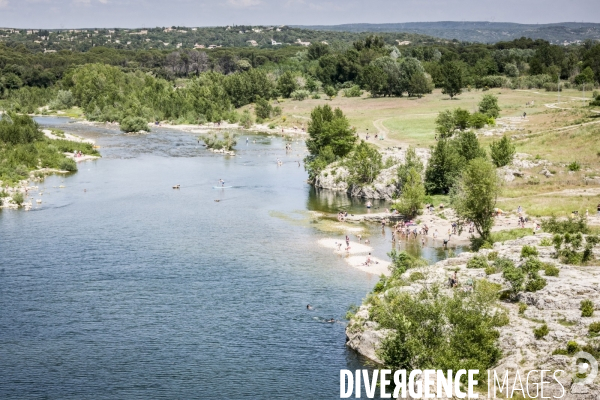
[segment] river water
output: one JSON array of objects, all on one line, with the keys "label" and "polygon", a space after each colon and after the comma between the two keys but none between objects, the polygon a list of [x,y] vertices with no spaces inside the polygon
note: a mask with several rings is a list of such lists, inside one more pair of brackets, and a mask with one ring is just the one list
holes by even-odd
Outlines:
[{"label": "river water", "polygon": [[[98,141],[103,159],[79,164],[79,171],[71,176],[49,176],[40,186],[42,203],[29,211],[0,210],[0,398],[80,399],[85,398],[230,398],[271,399],[276,398],[339,399],[339,370],[364,368],[366,362],[345,346],[344,315],[350,304],[359,304],[379,278],[352,268],[330,250],[319,247],[316,241],[325,237],[344,237],[332,221],[314,216],[316,212],[336,212],[341,206],[353,212],[365,211],[362,201],[328,193],[317,193],[306,184],[307,173],[296,163],[305,156],[303,144],[294,141],[293,151],[286,154],[283,138],[257,135],[239,137],[238,157],[226,157],[205,151],[192,134],[158,129],[147,135],[126,135],[107,129],[70,124],[61,119],[40,118],[40,124],[57,126]],[[384,237],[379,228],[365,225],[365,236],[371,236],[375,255],[383,259],[391,247],[389,232]],[[445,256],[440,249],[425,248],[422,253],[432,261]],[[231,189],[213,189],[221,177]],[[327,317],[343,321],[331,324],[323,322]],[[278,168],[275,159],[281,158],[284,164]],[[316,308],[307,312],[308,302]]]}]

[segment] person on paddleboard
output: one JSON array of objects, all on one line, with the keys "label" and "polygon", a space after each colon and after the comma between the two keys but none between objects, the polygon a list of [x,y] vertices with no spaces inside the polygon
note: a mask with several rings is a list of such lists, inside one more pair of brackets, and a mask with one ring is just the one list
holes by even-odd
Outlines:
[{"label": "person on paddleboard", "polygon": [[221,186],[224,187],[225,183],[225,181],[221,179],[219,179],[219,183],[221,183]]}]

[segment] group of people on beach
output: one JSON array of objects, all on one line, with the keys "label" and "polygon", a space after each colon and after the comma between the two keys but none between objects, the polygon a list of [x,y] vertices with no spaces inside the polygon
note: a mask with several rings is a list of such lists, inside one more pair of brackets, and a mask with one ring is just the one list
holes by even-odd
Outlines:
[{"label": "group of people on beach", "polygon": [[342,222],[347,218],[348,214],[348,212],[346,211],[340,211],[339,213],[338,211],[337,217],[338,221]]},{"label": "group of people on beach", "polygon": [[82,152],[80,151],[74,150],[73,155],[74,158],[78,158],[83,156]]}]

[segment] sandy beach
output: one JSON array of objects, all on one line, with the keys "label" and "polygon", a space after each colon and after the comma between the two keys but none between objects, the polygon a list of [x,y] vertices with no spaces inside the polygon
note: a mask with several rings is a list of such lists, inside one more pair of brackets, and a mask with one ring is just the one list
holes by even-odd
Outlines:
[{"label": "sandy beach", "polygon": [[[350,241],[350,249],[347,251],[345,250],[346,246],[345,241],[341,239],[324,238],[319,240],[318,244],[322,247],[328,248],[333,250],[335,254],[342,255],[347,264],[351,266],[367,273],[374,274],[378,276],[382,274],[386,275],[390,275],[389,266],[392,263],[380,259],[376,257],[371,256],[371,263],[369,266],[365,265],[368,253],[373,251],[372,247],[361,243]],[[341,250],[337,251],[339,242],[341,245]]]}]

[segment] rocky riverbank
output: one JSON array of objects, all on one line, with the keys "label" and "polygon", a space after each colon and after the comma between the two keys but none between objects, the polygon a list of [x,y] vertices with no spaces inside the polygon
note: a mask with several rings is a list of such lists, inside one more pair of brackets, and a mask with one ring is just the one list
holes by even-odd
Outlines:
[{"label": "rocky riverbank", "polygon": [[[494,368],[499,375],[509,370],[512,375],[517,368],[521,373],[536,369],[563,370],[568,372],[557,377],[568,393],[561,399],[591,400],[600,398],[600,378],[589,384],[572,384],[574,357],[566,352],[567,343],[574,342],[580,348],[590,345],[598,347],[597,339],[590,336],[589,329],[591,323],[600,321],[600,312],[596,311],[593,317],[582,317],[580,306],[582,300],[591,300],[596,310],[600,310],[600,266],[578,266],[561,264],[554,256],[554,248],[550,246],[541,246],[553,238],[551,234],[539,234],[497,244],[490,250],[481,250],[477,255],[488,257],[491,252],[493,256],[509,258],[517,265],[523,262],[521,251],[524,245],[535,246],[539,252],[539,261],[555,265],[559,270],[559,276],[544,276],[544,272],[539,272],[547,282],[547,286],[535,292],[521,292],[518,296],[518,302],[500,301],[497,306],[508,313],[509,324],[498,328],[500,334],[498,343],[502,351],[502,358]],[[486,274],[485,269],[467,268],[467,262],[477,254],[463,253],[458,256],[418,269],[426,279],[393,289],[415,294],[427,286],[438,284],[448,293],[462,288],[449,289],[446,283],[453,272],[457,270],[459,283],[484,279],[509,288],[501,273]],[[376,352],[382,341],[392,331],[380,328],[378,323],[370,319],[370,306],[363,304],[350,321],[346,330],[348,346],[377,363],[383,363]],[[545,396],[561,396],[561,386],[555,382],[546,386]],[[550,332],[542,338],[535,338],[534,331],[545,323]],[[407,279],[416,270],[410,270],[405,273]],[[557,350],[565,354],[551,354]]]},{"label": "rocky riverbank", "polygon": [[[349,174],[348,169],[339,162],[335,162],[329,165],[316,176],[313,183],[316,188],[345,192],[354,197],[369,199],[378,199],[391,201],[399,195],[400,191],[400,185],[397,174],[398,166],[405,162],[406,148],[389,148],[381,151],[383,163],[390,166],[381,170],[376,178],[371,184],[363,185],[357,185],[349,183]],[[430,149],[416,148],[416,153],[425,166],[430,157]]]}]

